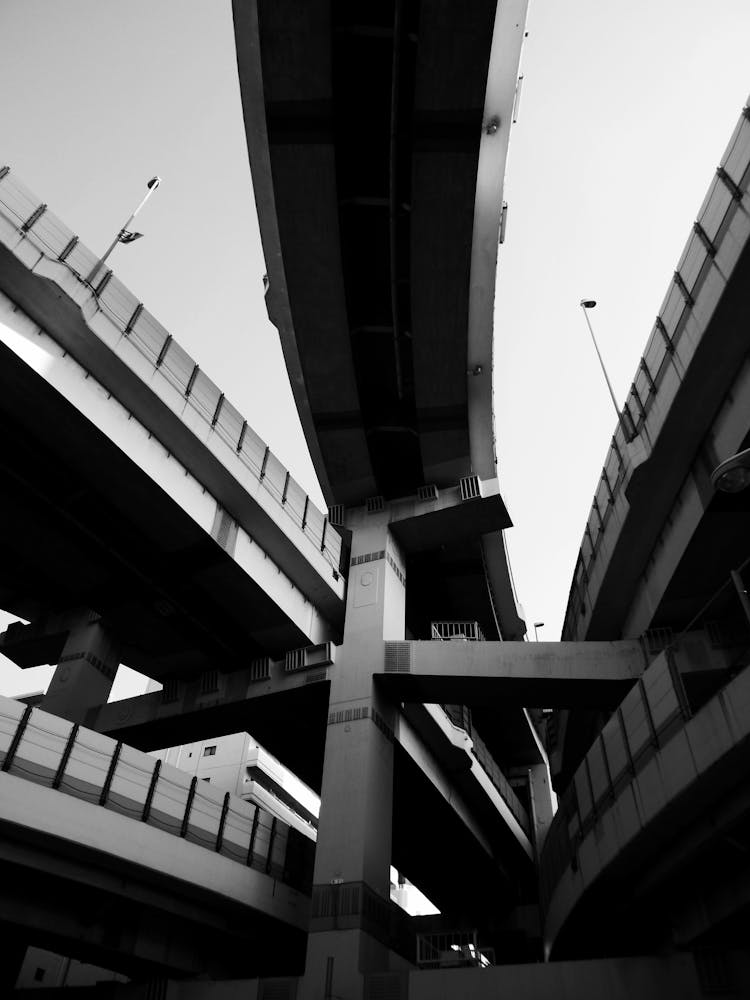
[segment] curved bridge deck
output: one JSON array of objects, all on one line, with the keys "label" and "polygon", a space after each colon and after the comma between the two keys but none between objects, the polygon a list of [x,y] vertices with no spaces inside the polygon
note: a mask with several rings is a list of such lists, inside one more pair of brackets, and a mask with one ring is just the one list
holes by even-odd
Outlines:
[{"label": "curved bridge deck", "polygon": [[[253,804],[226,793],[121,743],[10,699],[0,697],[0,865],[4,874],[0,896],[0,922],[13,927],[14,921],[48,941],[53,937],[89,956],[100,957],[104,946],[81,929],[86,914],[76,915],[77,894],[109,898],[110,916],[98,922],[89,914],[89,932],[118,938],[112,954],[122,967],[150,967],[181,974],[201,972],[200,962],[213,963],[216,972],[252,974],[265,958],[246,943],[240,948],[235,935],[252,930],[260,948],[272,955],[283,944],[292,951],[305,948],[314,842]],[[204,932],[214,948],[216,932],[228,933],[236,953],[222,945],[213,961],[204,946],[174,947],[174,931],[157,927],[167,913],[189,942]],[[139,926],[150,925],[140,935],[127,925],[128,904],[140,902]],[[38,877],[41,870],[64,899],[53,905]],[[61,919],[57,929],[50,919],[49,907]],[[28,890],[30,885],[38,885],[38,902]],[[123,947],[122,935],[131,937],[130,947]],[[228,921],[236,923],[236,930],[227,932]],[[219,926],[212,926],[213,910]]]}]

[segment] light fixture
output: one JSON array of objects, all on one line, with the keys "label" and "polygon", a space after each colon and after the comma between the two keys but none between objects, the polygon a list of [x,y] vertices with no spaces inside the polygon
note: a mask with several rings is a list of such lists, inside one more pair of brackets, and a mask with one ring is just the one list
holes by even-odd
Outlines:
[{"label": "light fixture", "polygon": [[127,244],[141,238],[143,234],[130,231],[129,227],[151,196],[161,184],[161,178],[157,174],[147,182],[147,192],[141,201],[120,230],[102,257],[98,259],[85,279],[88,284],[93,286],[100,271],[112,252],[119,243]]},{"label": "light fixture", "polygon": [[728,493],[737,493],[750,486],[750,447],[734,455],[722,462],[711,474],[711,485],[716,490]]},{"label": "light fixture", "polygon": [[635,435],[635,428],[629,429],[624,418],[624,414],[620,409],[596,339],[592,325],[588,315],[588,310],[593,309],[597,305],[596,300],[590,299],[582,299],[580,303],[591,337],[600,366],[619,422],[624,435],[625,441],[630,441]]}]

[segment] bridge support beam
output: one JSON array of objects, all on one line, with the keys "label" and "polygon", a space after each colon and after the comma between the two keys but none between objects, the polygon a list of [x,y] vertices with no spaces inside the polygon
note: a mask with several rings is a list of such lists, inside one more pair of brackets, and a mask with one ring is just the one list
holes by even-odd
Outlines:
[{"label": "bridge support beam", "polygon": [[316,850],[312,913],[305,975],[300,994],[301,1000],[338,995],[361,995],[363,974],[408,966],[393,950],[390,938],[394,905],[389,899],[392,826],[394,746],[392,708],[373,686],[373,674],[381,669],[383,639],[403,639],[405,626],[405,578],[400,547],[389,531],[387,512],[368,514],[363,510],[354,514],[352,552],[344,643],[337,653],[337,670],[332,680],[322,786],[322,803]]},{"label": "bridge support beam", "polygon": [[72,623],[55,671],[41,706],[45,711],[74,722],[84,723],[88,710],[107,701],[119,665],[120,645],[108,635],[102,626],[100,618],[95,612],[82,611],[77,613]]}]

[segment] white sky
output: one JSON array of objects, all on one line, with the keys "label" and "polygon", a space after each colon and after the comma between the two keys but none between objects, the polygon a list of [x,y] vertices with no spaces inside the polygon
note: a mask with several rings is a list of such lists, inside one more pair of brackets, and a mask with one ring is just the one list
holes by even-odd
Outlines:
[{"label": "white sky", "polygon": [[[516,526],[507,533],[513,572],[528,622],[545,621],[539,638],[558,639],[579,543],[614,424],[614,414],[578,304],[583,296],[599,300],[591,317],[619,400],[623,400],[695,216],[750,89],[750,4],[745,0],[566,0],[531,0],[520,118],[512,134],[505,196],[510,206],[506,242],[501,248],[496,317],[495,395],[501,489]],[[210,375],[313,496],[317,488],[292,401],[276,335],[265,314],[261,280],[265,269],[258,234],[239,99],[230,0],[3,0],[0,4],[0,92],[3,96],[0,158],[90,247],[102,252],[144,193],[145,181],[157,172],[164,182],[137,221],[146,238],[114,252],[114,270]],[[49,669],[24,672],[0,663],[0,691],[9,695],[44,686]]]}]

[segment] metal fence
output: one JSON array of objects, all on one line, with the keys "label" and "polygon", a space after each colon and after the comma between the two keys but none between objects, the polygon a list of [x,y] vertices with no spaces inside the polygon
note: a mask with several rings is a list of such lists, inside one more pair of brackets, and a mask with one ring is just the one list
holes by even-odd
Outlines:
[{"label": "metal fence", "polygon": [[465,639],[471,641],[484,641],[485,638],[478,621],[433,621],[431,625],[431,640]]},{"label": "metal fence", "polygon": [[478,931],[473,930],[457,930],[418,934],[416,963],[419,968],[442,968],[473,967],[484,968],[495,964],[494,949],[480,946],[478,942]]},{"label": "metal fence", "polygon": [[[235,454],[244,467],[250,471],[294,523],[318,548],[335,573],[340,572],[342,541],[338,533],[329,526],[328,518],[311,502],[310,498],[220,390],[168,332],[109,270],[99,269],[94,290],[100,308],[138,351],[184,398],[187,404]],[[0,211],[39,252],[48,259],[63,263],[83,284],[99,260],[38,198],[18,181],[7,166],[0,169]]]}]

